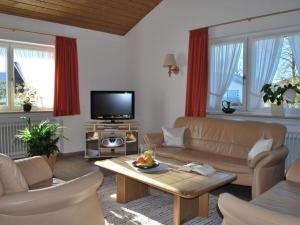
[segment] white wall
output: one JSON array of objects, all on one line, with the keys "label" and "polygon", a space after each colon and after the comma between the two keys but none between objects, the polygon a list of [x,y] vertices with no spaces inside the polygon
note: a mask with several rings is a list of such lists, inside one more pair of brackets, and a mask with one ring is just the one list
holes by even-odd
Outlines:
[{"label": "white wall", "polygon": [[[81,116],[64,117],[63,121],[67,129],[65,134],[70,140],[66,142],[64,148],[65,152],[81,151],[85,148],[84,131],[84,122],[89,119],[90,112],[89,95],[90,90],[136,89],[136,116],[142,126],[142,132],[159,130],[161,126],[171,126],[175,118],[184,114],[185,103],[186,71],[188,40],[188,30],[242,18],[265,14],[300,7],[300,1],[294,0],[212,0],[208,1],[202,0],[164,0],[124,37],[63,25],[1,14],[0,15],[0,26],[30,30],[77,38],[79,61]],[[251,31],[265,30],[275,27],[285,27],[300,23],[300,13],[292,13],[288,15],[272,17],[265,19],[217,28],[210,30],[210,37],[217,37],[228,36]],[[5,32],[0,29],[0,38],[30,41],[37,43],[54,43],[54,37],[27,34],[20,32]],[[164,55],[169,52],[175,54],[180,68],[180,74],[175,77],[169,78],[166,69],[161,67]],[[0,119],[5,119],[5,115]]]},{"label": "white wall", "polygon": [[[189,30],[229,21],[296,8],[300,8],[300,1],[288,0],[212,0],[208,1],[202,0],[164,0],[127,34],[128,48],[131,52],[130,67],[130,73],[133,77],[136,93],[137,117],[140,121],[142,125],[142,131],[159,131],[161,126],[171,126],[176,117],[184,115],[186,83],[188,38]],[[300,24],[300,12],[286,15],[275,16],[257,20],[210,29],[210,38],[234,35],[247,32],[266,30],[277,27],[283,27]],[[162,67],[163,59],[166,53],[175,53],[180,68],[180,72],[179,76],[168,78],[167,69]]]},{"label": "white wall", "polygon": [[[69,37],[73,37],[77,39],[79,66],[79,74],[81,115],[62,117],[64,125],[67,129],[65,131],[65,135],[69,140],[64,142],[64,152],[84,151],[85,146],[84,122],[90,119],[90,103],[89,90],[96,90],[128,89],[129,83],[127,68],[128,64],[126,58],[125,38],[120,36],[99,32],[63,25],[1,14],[0,15],[0,26],[33,31],[42,32]],[[37,35],[21,32],[13,32],[0,29],[0,39],[4,39],[24,41],[46,44],[54,44],[54,37],[49,36]],[[5,120],[12,119],[12,115],[1,115],[1,120]],[[20,113],[15,116],[20,116]],[[44,115],[49,116],[49,114]]]}]

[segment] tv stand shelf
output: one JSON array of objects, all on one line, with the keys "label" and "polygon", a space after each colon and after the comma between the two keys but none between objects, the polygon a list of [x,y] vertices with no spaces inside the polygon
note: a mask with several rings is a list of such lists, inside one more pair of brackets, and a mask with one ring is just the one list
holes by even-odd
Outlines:
[{"label": "tv stand shelf", "polygon": [[138,153],[138,130],[139,122],[132,120],[127,120],[121,122],[117,121],[113,123],[109,123],[106,121],[90,121],[85,123],[86,145],[85,158],[98,158],[115,157]]}]

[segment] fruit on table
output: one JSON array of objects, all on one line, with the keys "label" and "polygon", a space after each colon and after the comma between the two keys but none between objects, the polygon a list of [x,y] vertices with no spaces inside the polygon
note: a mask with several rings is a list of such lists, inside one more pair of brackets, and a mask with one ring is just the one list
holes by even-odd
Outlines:
[{"label": "fruit on table", "polygon": [[152,156],[153,155],[148,154],[145,156],[146,155],[140,156],[136,159],[136,165],[139,166],[152,166],[155,162]]},{"label": "fruit on table", "polygon": [[136,163],[139,164],[144,164],[145,162],[144,156],[139,156],[138,158],[137,156]]},{"label": "fruit on table", "polygon": [[143,154],[144,154],[145,157],[149,156],[149,155],[153,157],[153,150],[151,149],[147,149],[149,150],[145,150]]}]

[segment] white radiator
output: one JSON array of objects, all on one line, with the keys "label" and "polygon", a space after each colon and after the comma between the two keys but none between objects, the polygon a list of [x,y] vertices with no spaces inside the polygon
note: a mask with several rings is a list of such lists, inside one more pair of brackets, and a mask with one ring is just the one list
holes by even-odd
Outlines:
[{"label": "white radiator", "polygon": [[[0,124],[0,153],[2,153],[9,156],[14,159],[23,157],[26,155],[27,151],[26,145],[15,139],[15,136],[18,132],[18,130],[24,129],[26,125],[24,121],[20,119],[17,120],[19,121],[13,121],[7,122],[1,121]],[[41,120],[45,120],[45,118],[41,119],[34,118],[36,119],[34,121],[32,118],[32,124],[35,124],[41,121]],[[59,122],[54,119],[52,118],[49,120]],[[62,143],[58,143],[61,145],[59,149],[62,149]]]},{"label": "white radiator", "polygon": [[289,166],[295,159],[300,158],[300,132],[287,132],[285,139],[285,144],[287,147],[289,151],[289,153],[286,159],[285,164],[286,170]]},{"label": "white radiator", "polygon": [[26,147],[26,145],[17,140],[15,140],[15,134],[16,136],[18,130],[26,128],[25,127],[25,123],[21,122],[1,122],[0,125],[0,153],[6,154],[7,155],[13,158],[19,158],[25,156],[26,152],[27,152]]}]

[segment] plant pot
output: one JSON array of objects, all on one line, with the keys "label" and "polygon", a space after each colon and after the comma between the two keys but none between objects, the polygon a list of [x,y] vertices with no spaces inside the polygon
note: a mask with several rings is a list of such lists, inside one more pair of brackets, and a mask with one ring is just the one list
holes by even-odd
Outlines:
[{"label": "plant pot", "polygon": [[283,105],[271,104],[271,110],[272,116],[284,116],[284,112]]},{"label": "plant pot", "polygon": [[49,157],[49,158],[45,155],[42,156],[47,162],[50,167],[52,171],[54,171],[54,167],[56,163],[58,153],[52,153]]},{"label": "plant pot", "polygon": [[32,108],[32,104],[30,103],[27,103],[23,104],[23,111],[26,112],[30,112]]}]

